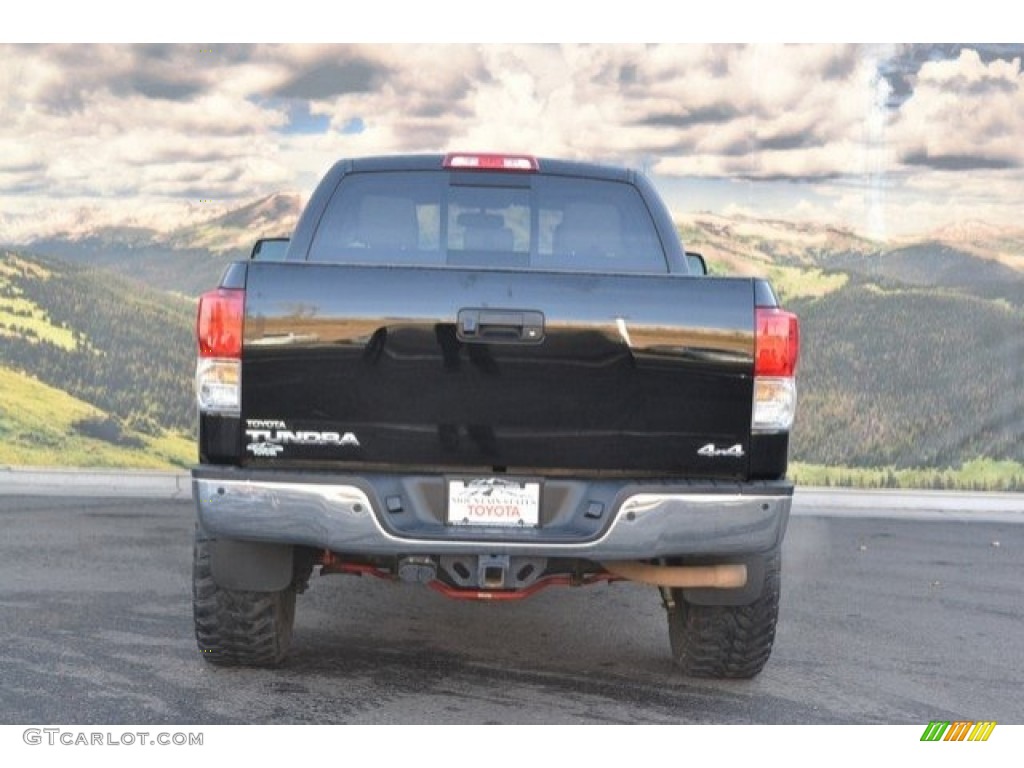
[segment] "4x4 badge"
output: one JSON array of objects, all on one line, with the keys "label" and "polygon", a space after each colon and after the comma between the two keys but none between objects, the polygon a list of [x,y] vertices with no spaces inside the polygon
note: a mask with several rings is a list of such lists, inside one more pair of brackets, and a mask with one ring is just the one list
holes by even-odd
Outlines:
[{"label": "4x4 badge", "polygon": [[719,449],[714,443],[708,443],[698,450],[698,455],[706,457],[725,457],[742,458],[745,454],[742,444],[736,444],[728,448],[723,448]]}]

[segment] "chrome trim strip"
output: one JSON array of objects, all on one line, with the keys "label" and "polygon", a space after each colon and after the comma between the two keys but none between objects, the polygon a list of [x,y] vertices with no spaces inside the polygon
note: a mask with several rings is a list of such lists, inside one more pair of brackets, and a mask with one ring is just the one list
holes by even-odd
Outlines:
[{"label": "chrome trim strip", "polygon": [[[436,554],[507,553],[608,559],[635,559],[681,554],[734,554],[764,551],[780,543],[793,499],[787,495],[637,493],[625,499],[616,511],[610,524],[597,538],[579,542],[545,541],[541,536],[525,542],[484,536],[473,540],[398,536],[384,528],[366,492],[352,485],[193,478],[193,492],[201,524],[211,534],[232,538],[289,543],[362,554]],[[458,536],[466,536],[466,528],[459,527]]]}]

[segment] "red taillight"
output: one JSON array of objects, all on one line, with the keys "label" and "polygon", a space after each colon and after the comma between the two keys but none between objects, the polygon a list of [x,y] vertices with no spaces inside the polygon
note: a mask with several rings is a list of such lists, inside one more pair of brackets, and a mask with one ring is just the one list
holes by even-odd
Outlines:
[{"label": "red taillight", "polygon": [[508,171],[523,171],[530,172],[539,170],[539,162],[534,156],[520,155],[490,154],[472,153],[449,153],[444,158],[443,167],[449,169],[487,170]]},{"label": "red taillight", "polygon": [[201,295],[199,302],[196,331],[200,358],[241,358],[245,290],[219,288]]},{"label": "red taillight", "polygon": [[768,308],[758,307],[756,312],[755,371],[755,376],[780,377],[792,377],[796,370],[799,354],[799,322],[797,316],[792,313],[776,308]]}]

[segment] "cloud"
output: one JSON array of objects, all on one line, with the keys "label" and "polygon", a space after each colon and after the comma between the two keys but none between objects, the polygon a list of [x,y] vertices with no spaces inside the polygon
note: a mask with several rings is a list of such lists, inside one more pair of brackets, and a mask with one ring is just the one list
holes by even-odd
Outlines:
[{"label": "cloud", "polygon": [[736,106],[723,102],[692,109],[683,108],[678,112],[665,112],[648,115],[636,121],[637,124],[656,127],[683,128],[706,123],[717,124],[725,123],[737,118],[741,113]]},{"label": "cloud", "polygon": [[237,48],[215,58],[200,46],[11,46],[0,49],[0,106],[6,119],[0,123],[0,171],[32,164],[33,179],[0,176],[0,194],[13,195],[31,181],[52,200],[86,196],[127,200],[129,205],[152,204],[155,199],[170,197],[237,198],[268,192],[291,181],[292,170],[275,162],[275,131],[288,123],[287,110],[255,104],[245,98],[255,85],[273,82],[281,65],[273,58],[257,66]]},{"label": "cloud", "polygon": [[[175,210],[169,203],[193,198],[244,201],[285,189],[308,190],[340,156],[467,149],[515,151],[641,166],[659,177],[802,185],[825,190],[905,185],[912,200],[949,192],[950,176],[971,176],[971,194],[959,193],[965,205],[983,205],[985,180],[1020,202],[1024,167],[1024,101],[1020,64],[1024,46],[698,45],[216,45],[145,45],[0,46],[0,207],[91,197],[115,206]],[[868,207],[878,211],[877,193]]]},{"label": "cloud", "polygon": [[915,166],[925,166],[936,170],[951,171],[966,171],[992,169],[1002,169],[1019,167],[1020,163],[1018,159],[1011,157],[983,156],[972,154],[959,154],[949,153],[932,156],[927,149],[920,149],[909,152],[901,158],[904,163]]},{"label": "cloud", "polygon": [[1021,71],[1021,57],[984,61],[977,51],[963,48],[956,59],[925,62],[918,73],[913,93],[902,106],[889,137],[905,165],[950,172],[1016,168],[1024,166],[1024,144],[1019,140],[1024,133],[1024,75]]},{"label": "cloud", "polygon": [[389,70],[370,60],[356,56],[348,59],[319,61],[300,71],[273,90],[272,95],[285,98],[319,101],[346,94],[371,92],[388,79]]},{"label": "cloud", "polygon": [[67,114],[81,110],[93,94],[106,91],[118,97],[138,96],[156,100],[181,100],[195,97],[205,89],[211,70],[196,58],[197,46],[95,46],[73,45],[47,46],[24,45],[9,47],[4,65],[18,67],[23,86],[20,90],[26,100],[53,115]]},{"label": "cloud", "polygon": [[[379,48],[373,54],[390,64],[390,77],[376,90],[339,97],[326,106],[336,127],[359,115],[366,121],[366,142],[384,152],[432,151],[444,148],[504,148],[560,156],[652,165],[657,172],[717,176],[777,177],[793,166],[801,177],[824,178],[861,170],[859,164],[850,165],[849,143],[859,138],[875,104],[872,80],[877,78],[874,63],[855,47],[785,46],[526,46]],[[810,149],[804,159],[794,159],[793,150]],[[386,124],[372,116],[388,115]]]}]

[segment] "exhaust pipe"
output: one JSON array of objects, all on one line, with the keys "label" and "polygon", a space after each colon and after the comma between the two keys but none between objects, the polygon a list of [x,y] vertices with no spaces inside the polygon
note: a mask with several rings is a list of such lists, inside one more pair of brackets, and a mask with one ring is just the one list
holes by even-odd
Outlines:
[{"label": "exhaust pipe", "polygon": [[745,587],[747,581],[747,567],[743,564],[727,564],[703,566],[669,566],[657,565],[635,561],[613,561],[600,563],[608,572],[624,579],[661,587],[682,588],[711,588],[732,589]]}]

